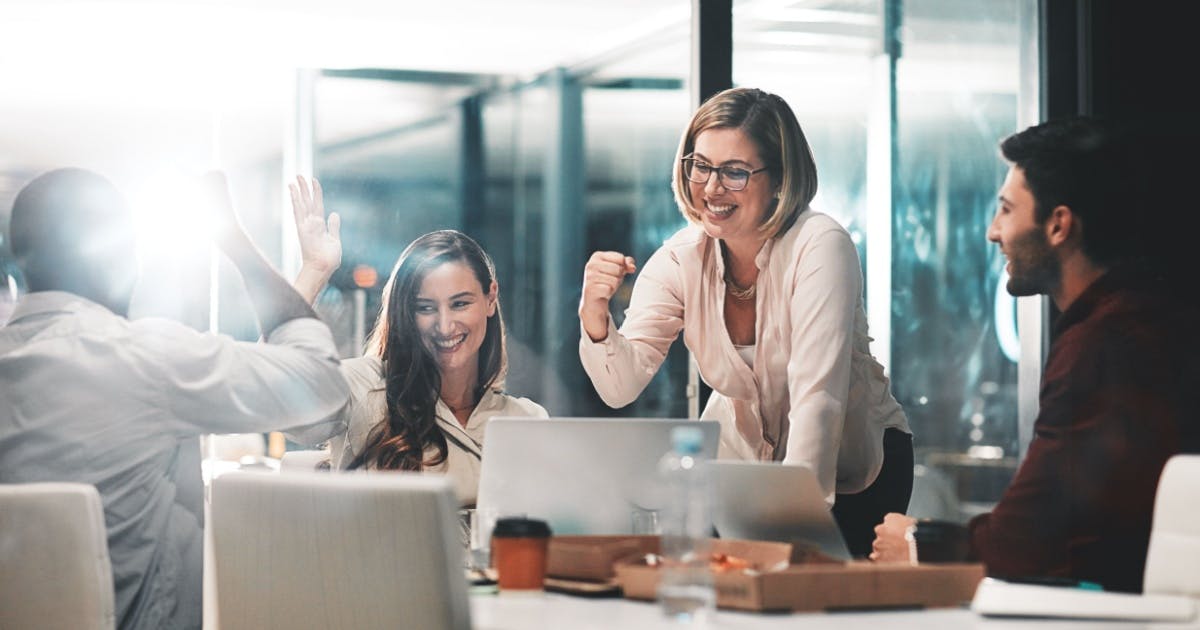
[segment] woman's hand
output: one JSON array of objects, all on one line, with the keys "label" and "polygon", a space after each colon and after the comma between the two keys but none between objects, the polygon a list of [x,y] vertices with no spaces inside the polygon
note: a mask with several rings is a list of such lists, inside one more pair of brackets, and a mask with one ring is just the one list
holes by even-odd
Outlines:
[{"label": "woman's hand", "polygon": [[593,342],[603,341],[607,337],[608,331],[609,303],[627,274],[636,272],[636,265],[634,259],[619,252],[605,251],[593,252],[585,267],[582,294],[579,310],[579,315],[585,331]]},{"label": "woman's hand", "polygon": [[884,518],[883,522],[875,527],[876,538],[872,546],[873,550],[869,557],[873,562],[896,562],[910,564],[917,562],[907,532],[916,525],[916,519],[899,513],[889,513]]},{"label": "woman's hand", "polygon": [[322,190],[318,181],[313,177],[310,188],[304,176],[297,176],[296,181],[288,186],[290,192],[303,265],[318,273],[328,277],[341,264],[342,250],[340,238],[340,216],[336,213],[331,213],[326,221]]}]

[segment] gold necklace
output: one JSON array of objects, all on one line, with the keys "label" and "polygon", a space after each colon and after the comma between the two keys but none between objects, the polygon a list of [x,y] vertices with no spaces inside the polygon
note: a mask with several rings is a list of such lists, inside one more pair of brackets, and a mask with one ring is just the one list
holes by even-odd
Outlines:
[{"label": "gold necklace", "polygon": [[733,279],[729,265],[727,262],[725,269],[724,277],[727,293],[739,301],[746,301],[753,300],[756,295],[756,282],[745,288],[738,285]]}]

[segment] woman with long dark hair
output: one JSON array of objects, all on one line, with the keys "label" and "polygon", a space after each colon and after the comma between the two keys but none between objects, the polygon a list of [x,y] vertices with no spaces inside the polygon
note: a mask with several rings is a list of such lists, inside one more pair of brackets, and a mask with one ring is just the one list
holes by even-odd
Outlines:
[{"label": "woman with long dark hair", "polygon": [[[351,387],[351,399],[338,415],[323,424],[290,433],[294,438],[307,443],[330,442],[332,467],[441,472],[451,476],[462,504],[474,504],[477,489],[484,427],[489,418],[500,416],[547,416],[545,409],[528,399],[512,397],[502,391],[506,365],[505,337],[493,262],[476,241],[456,230],[440,230],[418,237],[401,254],[382,293],[384,302],[363,357],[342,361],[342,371]],[[339,216],[334,212],[326,222],[320,185],[300,178],[290,188],[304,263],[295,286],[310,301],[315,299],[341,261]]]}]

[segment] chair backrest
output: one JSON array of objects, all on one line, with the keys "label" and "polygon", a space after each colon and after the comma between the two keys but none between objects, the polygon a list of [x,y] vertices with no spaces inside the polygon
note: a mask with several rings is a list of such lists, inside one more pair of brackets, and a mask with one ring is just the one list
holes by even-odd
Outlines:
[{"label": "chair backrest", "polygon": [[27,484],[0,484],[0,628],[11,630],[50,628],[110,629],[115,627],[114,589],[102,503],[94,486],[78,483],[31,483]]},{"label": "chair backrest", "polygon": [[310,472],[315,471],[320,463],[330,459],[330,452],[326,450],[293,450],[284,452],[280,460],[279,472],[283,473],[304,472]]},{"label": "chair backrest", "polygon": [[1153,521],[1144,576],[1144,591],[1148,594],[1177,594],[1200,598],[1200,523],[1200,455],[1177,455],[1169,459],[1161,475],[1156,495]]},{"label": "chair backrest", "polygon": [[231,473],[218,477],[212,484],[211,522],[216,573],[217,608],[222,630],[319,628],[465,630],[470,627],[463,550],[459,542],[453,487],[446,478],[396,473],[294,473],[283,475]]}]

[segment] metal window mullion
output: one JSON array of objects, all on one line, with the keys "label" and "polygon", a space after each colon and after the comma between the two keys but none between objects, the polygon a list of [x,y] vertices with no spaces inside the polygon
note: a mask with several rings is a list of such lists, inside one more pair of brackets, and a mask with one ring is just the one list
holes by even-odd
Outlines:
[{"label": "metal window mullion", "polygon": [[[732,86],[732,12],[733,0],[692,0],[691,41],[690,57],[691,67],[689,82],[692,106],[697,107],[705,100],[715,94]],[[699,418],[701,390],[698,367],[693,353],[689,351],[687,384],[685,391],[689,418]]]},{"label": "metal window mullion", "polygon": [[[577,270],[584,266],[580,254],[583,250],[585,168],[583,136],[582,86],[563,69],[556,69],[547,76],[551,113],[543,182],[542,259],[543,357],[552,367],[560,363],[565,341],[580,327],[571,296],[578,294]],[[555,385],[559,370],[552,368],[543,371],[543,404],[549,409],[569,409],[570,401],[558,400],[560,389]]]}]

